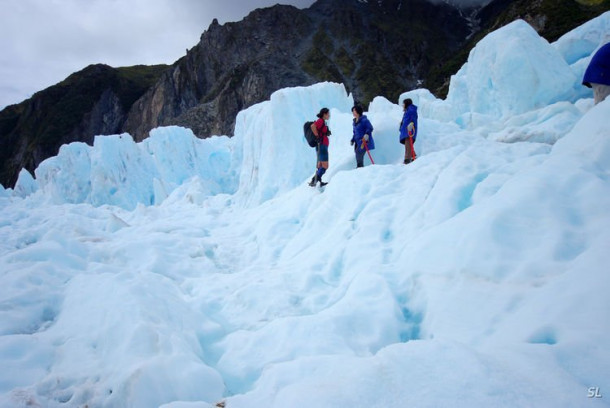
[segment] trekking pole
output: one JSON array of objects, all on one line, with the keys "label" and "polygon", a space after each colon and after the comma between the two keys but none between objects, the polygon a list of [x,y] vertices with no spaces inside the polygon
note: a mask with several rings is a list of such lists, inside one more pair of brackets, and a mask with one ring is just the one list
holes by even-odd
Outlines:
[{"label": "trekking pole", "polygon": [[414,129],[415,129],[412,121],[407,128],[408,130],[408,137],[411,149],[411,158],[413,162],[416,158],[413,141]]},{"label": "trekking pole", "polygon": [[368,147],[367,141],[363,139],[363,144],[370,159],[372,164],[374,165],[375,164]]},{"label": "trekking pole", "polygon": [[412,160],[413,162],[416,158],[416,154],[414,149],[413,140],[412,136],[410,136],[408,137],[411,149],[411,154]]}]

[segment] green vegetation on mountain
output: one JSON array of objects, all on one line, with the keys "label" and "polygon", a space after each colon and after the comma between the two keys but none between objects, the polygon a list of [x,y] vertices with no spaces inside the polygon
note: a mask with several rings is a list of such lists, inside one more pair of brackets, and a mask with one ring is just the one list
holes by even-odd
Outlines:
[{"label": "green vegetation on mountain", "polygon": [[[85,128],[101,129],[104,125],[90,124],[94,120],[117,123],[111,131],[118,132],[122,123],[120,115],[126,115],[133,103],[143,95],[159,78],[168,67],[164,65],[148,66],[141,65],[132,67],[114,68],[99,64],[89,66],[57,84],[37,93],[31,98],[17,105],[9,106],[0,112],[0,181],[6,185],[12,185],[24,162],[31,168],[41,159],[56,154],[61,144],[71,141],[67,136],[78,131],[84,132]],[[105,103],[109,106],[100,107],[100,118],[87,118],[98,103]],[[112,107],[112,97],[118,99],[118,105]],[[108,93],[108,101],[102,101],[104,93]]]}]

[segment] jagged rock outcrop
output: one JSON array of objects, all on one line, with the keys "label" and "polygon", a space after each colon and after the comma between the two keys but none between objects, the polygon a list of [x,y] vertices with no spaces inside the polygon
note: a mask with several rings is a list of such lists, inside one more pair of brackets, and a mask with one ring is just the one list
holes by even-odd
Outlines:
[{"label": "jagged rock outcrop", "polygon": [[149,130],[157,126],[175,124],[191,128],[197,135],[204,137],[213,134],[230,134],[232,129],[226,125],[234,122],[235,116],[241,109],[263,100],[272,92],[283,87],[310,84],[315,80],[304,73],[299,66],[298,43],[309,34],[311,22],[303,11],[293,7],[279,5],[267,9],[257,10],[238,23],[228,23],[222,26],[215,20],[201,36],[201,41],[163,75],[157,84],[146,93],[133,107],[124,128],[139,140],[147,136]]},{"label": "jagged rock outcrop", "polygon": [[199,44],[178,61],[162,77],[132,108],[124,129],[140,140],[146,137],[150,129],[162,125],[177,124],[191,128],[200,138],[215,134],[232,134],[235,117],[240,110],[266,99],[277,89],[293,86],[302,86],[325,80],[345,83],[356,98],[366,103],[376,94],[394,98],[420,81],[428,67],[459,46],[469,33],[468,23],[456,9],[444,4],[433,4],[425,0],[385,0],[368,3],[355,0],[320,0],[306,10],[280,5],[254,11],[240,22],[220,25],[215,20],[202,35]]}]

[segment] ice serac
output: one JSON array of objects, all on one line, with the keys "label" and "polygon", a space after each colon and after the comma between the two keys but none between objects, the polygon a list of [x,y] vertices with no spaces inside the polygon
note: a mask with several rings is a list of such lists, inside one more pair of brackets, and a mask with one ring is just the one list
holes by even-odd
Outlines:
[{"label": "ice serac", "polygon": [[237,178],[231,171],[230,139],[225,137],[214,137],[207,140],[197,139],[189,129],[175,127],[153,129],[150,138],[140,143],[135,143],[129,134],[96,137],[93,147],[82,143],[74,143],[62,146],[58,155],[44,161],[36,170],[36,184],[29,180],[26,174],[22,174],[17,184],[25,191],[34,192],[38,187],[53,203],[87,203],[99,206],[107,204],[133,210],[137,204],[149,205],[158,204],[177,187],[193,177],[202,179],[209,195],[235,192]]},{"label": "ice serac", "polygon": [[26,169],[22,169],[19,174],[18,181],[15,186],[14,190],[15,194],[21,197],[25,197],[32,194],[36,191],[38,187],[35,180],[30,173]]},{"label": "ice serac", "polygon": [[467,64],[460,70],[452,82],[447,100],[458,109],[458,114],[469,113],[481,114],[496,119],[526,112],[569,98],[576,78],[563,58],[548,42],[539,36],[531,26],[522,20],[518,20],[484,37],[470,53]]},{"label": "ice serac", "polygon": [[236,199],[245,205],[257,204],[290,190],[310,175],[316,168],[315,151],[305,143],[301,125],[308,120],[313,121],[322,107],[331,108],[331,112],[349,113],[354,100],[342,84],[321,83],[308,87],[287,88],[275,92],[269,100],[246,109],[238,114],[235,136],[231,138],[218,136],[203,140],[196,138],[188,128],[168,127],[152,129],[150,137],[137,144],[129,134],[96,137],[93,147],[79,142],[62,146],[58,155],[44,161],[36,170],[36,181],[27,173],[22,173],[18,182],[20,196],[28,195],[40,188],[46,197],[56,203],[88,203],[98,206],[109,204],[132,210],[139,204],[148,205],[159,204],[179,186],[194,177],[198,177],[206,189],[206,196],[237,193]]},{"label": "ice serac", "polygon": [[[448,95],[445,101],[438,100],[428,93],[419,91],[413,95],[416,103],[420,103],[420,114],[446,121],[455,121],[463,127],[471,128],[496,122],[562,101],[574,102],[577,96],[574,84],[578,82],[578,78],[559,51],[536,33],[534,29],[523,20],[518,20],[487,35],[471,50],[467,63],[452,77]],[[408,96],[403,94],[401,100]]]},{"label": "ice serac", "polygon": [[606,12],[598,17],[565,34],[552,44],[561,54],[568,64],[572,65],[584,59],[588,62],[597,49],[606,43],[610,42],[610,31],[607,30],[610,25],[610,12]]},{"label": "ice serac", "polygon": [[446,100],[439,100],[427,90],[421,89],[401,94],[398,103],[410,97],[418,107],[421,116],[454,122],[464,129],[478,130],[489,139],[504,142],[526,141],[553,144],[566,135],[588,107],[588,102],[577,102],[583,98],[590,98],[590,91],[581,85],[581,78],[593,52],[610,39],[610,11],[568,33],[551,45],[542,38],[524,21],[518,20],[490,34],[480,41],[470,54],[468,61],[451,80],[449,95]]},{"label": "ice serac", "polygon": [[579,80],[573,84],[575,98],[586,98],[590,97],[590,90],[582,86],[581,82],[587,67],[592,57],[599,48],[605,44],[610,42],[610,11],[567,33],[552,44],[560,53],[569,65]]}]

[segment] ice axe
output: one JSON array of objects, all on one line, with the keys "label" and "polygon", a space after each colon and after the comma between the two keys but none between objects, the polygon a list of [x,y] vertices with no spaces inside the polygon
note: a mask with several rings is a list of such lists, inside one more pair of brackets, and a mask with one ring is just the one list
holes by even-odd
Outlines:
[{"label": "ice axe", "polygon": [[366,140],[363,139],[362,141],[368,155],[372,164],[375,164],[370,152],[369,147],[368,149],[368,145],[366,141]]}]

